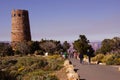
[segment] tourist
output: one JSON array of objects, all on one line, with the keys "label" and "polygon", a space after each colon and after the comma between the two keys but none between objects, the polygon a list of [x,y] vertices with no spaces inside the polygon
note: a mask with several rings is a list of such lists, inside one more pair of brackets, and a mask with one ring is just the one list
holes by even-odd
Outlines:
[{"label": "tourist", "polygon": [[70,52],[69,54],[69,58],[73,58],[74,54],[73,56],[73,52]]},{"label": "tourist", "polygon": [[84,59],[83,53],[80,53],[79,56],[81,65],[83,62],[83,57]]},{"label": "tourist", "polygon": [[74,51],[74,57],[76,60],[78,55],[77,51]]},{"label": "tourist", "polygon": [[67,59],[67,55],[68,57],[67,52],[63,52],[65,53],[63,54],[65,59]]},{"label": "tourist", "polygon": [[91,54],[89,50],[87,50],[88,61],[89,65],[91,62]]}]

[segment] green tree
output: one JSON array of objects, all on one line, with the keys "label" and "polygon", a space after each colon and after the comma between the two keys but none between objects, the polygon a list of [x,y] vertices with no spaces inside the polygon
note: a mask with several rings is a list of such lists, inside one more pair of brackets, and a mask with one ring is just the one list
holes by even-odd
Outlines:
[{"label": "green tree", "polygon": [[120,49],[120,38],[119,37],[115,37],[112,39],[114,42],[114,47],[112,48],[116,49]]},{"label": "green tree", "polygon": [[89,39],[88,41],[85,35],[80,35],[78,40],[74,41],[73,46],[74,44],[74,47],[78,52],[86,55],[88,50],[89,50],[91,56],[92,54],[93,56],[94,51],[91,45],[89,45]]},{"label": "green tree", "polygon": [[85,54],[87,53],[88,45],[89,41],[87,39],[85,35],[80,35],[78,40],[74,41],[74,43],[73,44],[75,49],[79,52]]},{"label": "green tree", "polygon": [[65,41],[62,46],[63,47],[63,51],[67,51],[70,47],[70,44],[66,41]]},{"label": "green tree", "polygon": [[32,55],[35,51],[40,50],[39,42],[37,41],[29,41],[28,44],[30,48],[30,52]]},{"label": "green tree", "polygon": [[7,45],[9,46],[5,46],[4,51],[5,54],[9,56],[13,56],[14,54],[14,52],[11,46],[12,45]]},{"label": "green tree", "polygon": [[112,39],[104,39],[102,42],[101,49],[100,47],[99,52],[104,54],[114,52],[112,53],[117,53],[115,52],[119,53],[120,45],[120,38],[119,37],[115,37]]},{"label": "green tree", "polygon": [[113,49],[114,45],[114,41],[110,39],[104,39],[102,42],[101,49],[100,49],[103,54],[107,54],[106,53],[111,51]]},{"label": "green tree", "polygon": [[14,51],[12,49],[11,45],[5,43],[1,43],[0,46],[0,55],[3,56],[10,56],[14,55]]},{"label": "green tree", "polygon": [[60,41],[56,41],[55,44],[56,42],[56,52],[59,53],[61,52],[62,46]]}]

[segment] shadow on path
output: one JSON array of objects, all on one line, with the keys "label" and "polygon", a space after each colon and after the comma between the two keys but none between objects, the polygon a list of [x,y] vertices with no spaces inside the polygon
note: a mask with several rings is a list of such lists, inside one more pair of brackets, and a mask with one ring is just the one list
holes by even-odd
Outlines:
[{"label": "shadow on path", "polygon": [[76,72],[80,69],[74,69],[75,73]]}]

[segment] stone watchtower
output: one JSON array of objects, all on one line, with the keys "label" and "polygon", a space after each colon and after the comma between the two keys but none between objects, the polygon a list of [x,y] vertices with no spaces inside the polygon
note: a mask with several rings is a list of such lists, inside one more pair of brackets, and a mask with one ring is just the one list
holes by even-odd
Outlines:
[{"label": "stone watchtower", "polygon": [[27,41],[31,41],[31,35],[30,28],[29,19],[29,15],[27,10],[12,10],[12,14],[11,12],[12,16],[12,25],[11,38],[12,42],[18,42]]}]

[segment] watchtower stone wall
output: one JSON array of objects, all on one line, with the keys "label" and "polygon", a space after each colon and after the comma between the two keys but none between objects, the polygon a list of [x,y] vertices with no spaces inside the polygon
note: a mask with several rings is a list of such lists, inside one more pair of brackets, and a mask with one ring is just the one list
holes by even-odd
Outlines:
[{"label": "watchtower stone wall", "polygon": [[27,10],[12,10],[11,14],[12,16],[12,26],[11,37],[11,41],[14,42],[30,41],[31,41],[31,37],[30,26],[29,19],[29,15]]}]

